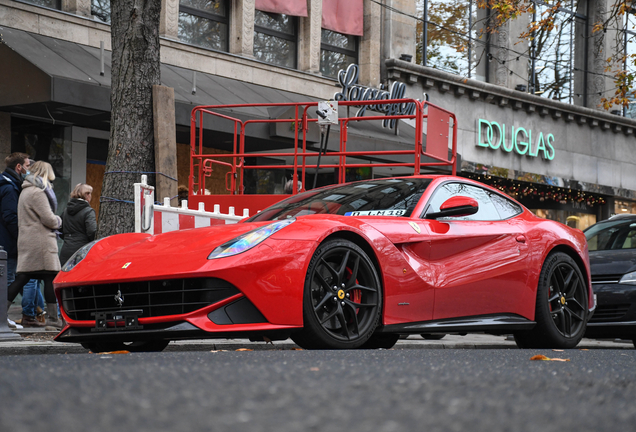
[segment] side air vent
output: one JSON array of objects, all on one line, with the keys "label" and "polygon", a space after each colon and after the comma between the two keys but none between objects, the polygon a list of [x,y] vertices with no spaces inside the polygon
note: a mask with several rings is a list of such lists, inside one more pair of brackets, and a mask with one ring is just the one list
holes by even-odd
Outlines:
[{"label": "side air vent", "polygon": [[208,314],[208,318],[213,322],[218,325],[242,324],[259,323],[265,323],[267,322],[265,318],[261,313],[247,298],[244,297]]}]

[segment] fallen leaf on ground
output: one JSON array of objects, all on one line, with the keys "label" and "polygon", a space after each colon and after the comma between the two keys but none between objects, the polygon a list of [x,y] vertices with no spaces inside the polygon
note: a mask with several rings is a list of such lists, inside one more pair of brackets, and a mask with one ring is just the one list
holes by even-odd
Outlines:
[{"label": "fallen leaf on ground", "polygon": [[317,371],[321,370],[317,367],[314,367],[310,368],[310,371]]},{"label": "fallen leaf on ground", "polygon": [[237,351],[253,351],[253,349],[241,348],[237,349],[235,350]]},{"label": "fallen leaf on ground", "polygon": [[530,360],[549,361],[568,362],[570,361],[570,359],[550,358],[547,357],[543,355],[536,355],[532,357],[531,356]]},{"label": "fallen leaf on ground", "polygon": [[209,352],[227,352],[227,350],[212,350]]},{"label": "fallen leaf on ground", "polygon": [[130,354],[130,352],[126,350],[119,350],[117,351],[105,352],[97,353],[101,355],[116,354]]},{"label": "fallen leaf on ground", "polygon": [[551,351],[556,352],[562,352],[565,350],[559,349],[554,349]]},{"label": "fallen leaf on ground", "polygon": [[589,351],[589,349],[580,349],[580,351]]},{"label": "fallen leaf on ground", "polygon": [[304,350],[301,348],[290,348],[290,350]]}]

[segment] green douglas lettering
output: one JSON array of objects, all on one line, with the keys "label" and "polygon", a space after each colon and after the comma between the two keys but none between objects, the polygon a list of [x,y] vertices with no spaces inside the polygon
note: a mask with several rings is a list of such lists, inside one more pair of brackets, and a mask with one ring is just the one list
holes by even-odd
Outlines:
[{"label": "green douglas lettering", "polygon": [[544,154],[545,158],[550,161],[554,159],[555,154],[555,150],[553,146],[552,145],[553,140],[554,142],[554,137],[552,134],[548,134],[546,138],[546,140],[548,148],[548,154],[546,155],[544,151]]},{"label": "green douglas lettering", "polygon": [[[491,123],[485,120],[481,119],[479,119],[478,128],[478,146],[487,147],[489,147],[492,140],[492,135],[493,133]],[[488,125],[487,126],[486,133],[486,137],[489,141],[484,143],[482,139],[482,124]]]},{"label": "green douglas lettering", "polygon": [[505,139],[503,142],[502,148],[504,151],[509,153],[512,152],[515,146],[516,140],[516,139],[515,129],[513,125],[511,128],[511,134],[510,147],[506,147]]},{"label": "green douglas lettering", "polygon": [[546,149],[543,136],[543,133],[541,132],[538,139],[537,140],[537,145],[535,150],[535,154],[532,156],[537,156],[540,150],[543,152],[543,158],[546,159]]},{"label": "green douglas lettering", "polygon": [[[527,153],[528,151],[529,141],[521,141],[518,136],[520,132],[524,132],[523,133],[528,140],[529,138],[527,131],[523,128],[521,127],[517,129],[517,131],[515,135],[515,150],[518,154],[523,155]],[[521,144],[521,149],[520,147]]]},{"label": "green douglas lettering", "polygon": [[495,122],[491,122],[492,125],[497,127],[498,131],[498,138],[494,144],[491,140],[491,142],[489,142],[490,147],[495,150],[499,148],[504,139],[505,131],[505,125],[503,125],[503,129],[499,124]]},{"label": "green douglas lettering", "polygon": [[533,142],[532,134],[532,130],[521,127],[509,126],[510,133],[506,135],[506,124],[479,118],[478,121],[477,145],[481,147],[490,148],[494,150],[500,149],[506,153],[510,153],[514,152],[520,155],[525,155],[529,157],[540,157],[547,161],[553,161],[556,155],[556,151],[554,145],[555,138],[553,134],[540,131],[534,135],[538,138]]}]

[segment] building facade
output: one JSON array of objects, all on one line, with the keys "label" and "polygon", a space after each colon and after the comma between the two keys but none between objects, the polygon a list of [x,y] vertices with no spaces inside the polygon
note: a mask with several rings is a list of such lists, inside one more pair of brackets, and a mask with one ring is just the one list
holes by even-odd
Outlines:
[{"label": "building facade", "polygon": [[[606,53],[616,48],[613,41],[630,33],[629,26],[597,35],[590,28],[611,6],[612,0],[569,1],[561,13],[560,30],[542,35],[543,45],[526,47],[517,38],[532,17],[518,19],[482,41],[478,33],[487,12],[477,8],[474,0],[200,0],[161,0],[161,84],[174,88],[177,143],[178,184],[188,184],[189,169],[190,112],[196,105],[290,102],[331,99],[338,90],[337,72],[355,62],[359,67],[358,85],[388,89],[397,81],[404,83],[407,97],[427,100],[456,113],[458,124],[459,175],[475,178],[503,189],[540,215],[582,228],[618,212],[636,213],[636,156],[634,149],[636,123],[627,109],[611,113],[598,108],[601,97],[614,91],[614,80],[604,72]],[[110,4],[108,0],[0,0],[0,160],[13,151],[26,151],[36,159],[50,161],[56,172],[55,190],[61,203],[65,203],[72,186],[83,181],[95,186],[93,208],[98,208],[108,146],[110,119]],[[395,147],[411,142],[407,125],[400,127],[401,143],[390,130],[360,133],[360,145]],[[248,137],[253,149],[275,149],[289,144],[288,140],[268,130],[258,130]],[[257,172],[252,192],[281,193],[285,177]],[[224,124],[210,125],[214,138],[209,144],[209,152],[230,152],[231,133]],[[205,184],[212,193],[225,193],[225,170],[216,170]],[[284,114],[258,110],[235,111],[245,118],[270,118]],[[363,176],[384,176],[392,173],[373,169]],[[631,50],[630,39],[625,39],[624,50]],[[537,0],[538,13],[547,5]],[[449,21],[448,12],[458,16]]]},{"label": "building facade", "polygon": [[[395,58],[387,59],[383,65],[386,79],[403,81],[408,84],[407,96],[425,98],[454,112],[458,121],[458,151],[461,156],[461,175],[477,179],[500,188],[540,215],[583,229],[614,214],[636,213],[636,138],[632,109],[612,108],[608,111],[601,108],[602,97],[612,97],[616,90],[613,74],[607,71],[607,58],[617,53],[633,54],[633,10],[602,31],[593,31],[594,25],[608,17],[614,2],[610,0],[564,1],[555,18],[555,28],[548,32],[536,32],[532,41],[517,37],[526,31],[529,22],[540,20],[549,5],[539,0],[535,1],[535,11],[506,24],[493,34],[481,33],[487,12],[477,8],[475,1],[465,0],[442,1],[429,0],[404,11],[410,15],[425,18],[428,26],[426,43],[422,47],[423,33],[416,29],[418,52],[414,63]],[[633,68],[628,57],[622,68],[629,72]],[[422,7],[425,3],[428,8],[425,15]]]}]

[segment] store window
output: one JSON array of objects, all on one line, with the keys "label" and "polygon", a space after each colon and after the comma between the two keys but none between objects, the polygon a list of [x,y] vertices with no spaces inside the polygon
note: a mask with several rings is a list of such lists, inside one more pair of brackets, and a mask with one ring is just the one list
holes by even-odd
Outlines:
[{"label": "store window", "polygon": [[[624,27],[623,36],[624,52],[625,56],[623,65],[623,69],[629,74],[636,74],[636,66],[635,62],[636,58],[636,17],[630,13],[626,13],[624,17]],[[623,116],[633,119],[636,119],[636,102],[633,95],[629,93],[628,98],[630,102],[629,106],[623,109]]]},{"label": "store window", "polygon": [[92,0],[91,5],[91,14],[102,22],[110,24],[111,20],[111,11],[110,0]]},{"label": "store window", "polygon": [[228,51],[229,25],[229,9],[227,4],[227,0],[180,0],[178,34],[180,40],[186,43],[216,50],[224,51]]},{"label": "store window", "polygon": [[357,37],[328,30],[322,28],[321,37],[321,55],[320,70],[323,76],[336,78],[339,70],[345,70],[349,64],[358,64],[358,42]]},{"label": "store window", "polygon": [[61,0],[22,0],[24,1],[38,6],[47,7],[53,9],[61,10]]},{"label": "store window", "polygon": [[476,0],[430,0],[426,2],[418,1],[418,12],[422,18],[417,24],[417,52],[416,63],[471,78],[482,79],[485,77],[477,76],[476,71],[478,63],[485,61],[483,54],[485,46],[485,40],[479,38],[477,27],[479,22],[484,21],[480,15],[485,15],[485,10],[478,9]]},{"label": "store window", "polygon": [[[530,44],[530,57],[528,61],[529,73],[529,84],[530,92],[543,97],[568,103],[573,103],[575,95],[573,89],[574,80],[576,80],[574,63],[575,59],[575,43],[585,43],[585,30],[586,16],[577,13],[578,0],[567,0],[562,2],[562,6],[554,16],[554,29],[544,26],[533,34]],[[535,0],[535,9],[532,20],[538,22],[549,17],[548,13],[554,6],[539,0]],[[582,47],[576,47],[580,53],[584,53]],[[577,38],[577,31],[583,33]]]},{"label": "store window", "polygon": [[636,214],[636,202],[623,200],[615,200],[615,203],[614,214]]},{"label": "store window", "polygon": [[54,191],[57,197],[58,207],[56,214],[61,215],[69,199],[71,189],[71,167],[72,153],[71,128],[47,123],[42,123],[16,117],[12,117],[11,126],[11,151],[27,153],[33,161],[46,161],[52,165],[56,178],[53,182]]},{"label": "store window", "polygon": [[257,10],[255,11],[254,34],[254,57],[258,60],[272,64],[289,68],[296,68],[297,58],[298,18],[283,14],[269,13]]}]

